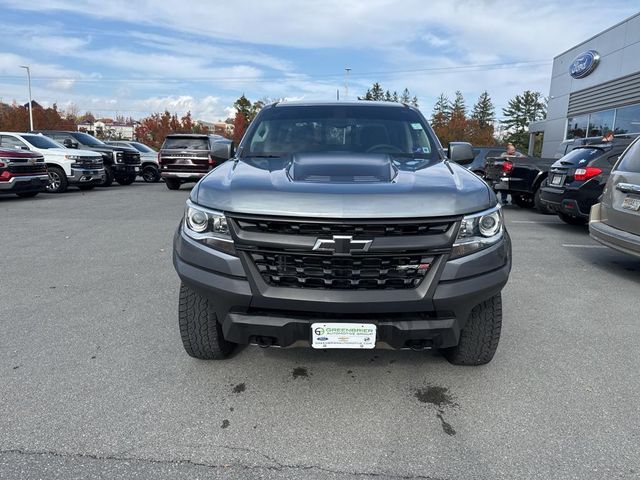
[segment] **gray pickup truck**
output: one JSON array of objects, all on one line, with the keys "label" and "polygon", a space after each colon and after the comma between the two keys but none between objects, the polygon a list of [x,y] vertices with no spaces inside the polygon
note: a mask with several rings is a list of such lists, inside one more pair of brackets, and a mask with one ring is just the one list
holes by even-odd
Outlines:
[{"label": "gray pickup truck", "polygon": [[306,346],[323,350],[335,348],[440,349],[452,364],[479,365],[491,361],[498,345],[502,318],[501,293],[511,270],[511,244],[496,196],[486,183],[459,164],[469,164],[475,158],[470,144],[453,142],[446,153],[419,110],[395,103],[356,102],[352,103],[278,103],[264,108],[253,121],[233,157],[210,172],[194,186],[174,238],[173,262],[181,281],[179,300],[179,326],[186,353],[201,360],[226,358],[236,344],[283,347]]}]

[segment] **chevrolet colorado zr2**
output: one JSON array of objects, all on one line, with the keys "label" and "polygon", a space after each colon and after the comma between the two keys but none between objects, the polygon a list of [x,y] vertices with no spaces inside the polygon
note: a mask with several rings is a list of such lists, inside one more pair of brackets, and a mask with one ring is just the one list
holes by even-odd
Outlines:
[{"label": "chevrolet colorado zr2", "polygon": [[279,103],[263,108],[251,124],[232,158],[216,167],[195,185],[187,202],[184,216],[175,234],[173,262],[181,281],[179,297],[179,328],[186,353],[198,359],[223,359],[238,343],[280,347],[309,346],[316,349],[348,348],[439,349],[453,364],[478,365],[489,362],[497,349],[502,323],[501,293],[511,270],[511,245],[499,203],[488,185],[461,165],[474,160],[471,144],[452,141],[446,153],[419,110],[396,103],[356,102],[352,103]]}]

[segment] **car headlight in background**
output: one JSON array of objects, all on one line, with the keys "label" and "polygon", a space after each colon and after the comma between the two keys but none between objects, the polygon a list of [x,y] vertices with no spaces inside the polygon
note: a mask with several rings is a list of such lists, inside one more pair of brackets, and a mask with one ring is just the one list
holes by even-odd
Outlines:
[{"label": "car headlight in background", "polygon": [[450,258],[458,258],[475,252],[488,247],[498,242],[503,236],[504,224],[501,207],[499,205],[491,209],[478,213],[465,216],[462,220],[458,235],[452,249],[452,253]]},{"label": "car headlight in background", "polygon": [[117,163],[122,163],[123,161],[123,153],[114,151],[113,153],[114,161]]},{"label": "car headlight in background", "polygon": [[83,158],[81,156],[77,155],[65,155],[66,160],[79,161]]},{"label": "car headlight in background", "polygon": [[236,255],[233,241],[231,237],[225,215],[221,212],[205,208],[195,204],[187,199],[183,228],[186,235],[198,242],[232,255]]}]

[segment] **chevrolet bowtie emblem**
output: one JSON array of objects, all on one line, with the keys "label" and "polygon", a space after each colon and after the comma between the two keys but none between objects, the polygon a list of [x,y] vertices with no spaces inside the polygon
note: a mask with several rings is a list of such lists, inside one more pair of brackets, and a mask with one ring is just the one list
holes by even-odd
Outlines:
[{"label": "chevrolet bowtie emblem", "polygon": [[334,235],[332,239],[318,239],[313,248],[314,251],[325,251],[334,253],[336,255],[351,255],[352,253],[367,252],[373,240],[354,240],[352,236],[348,236]]}]

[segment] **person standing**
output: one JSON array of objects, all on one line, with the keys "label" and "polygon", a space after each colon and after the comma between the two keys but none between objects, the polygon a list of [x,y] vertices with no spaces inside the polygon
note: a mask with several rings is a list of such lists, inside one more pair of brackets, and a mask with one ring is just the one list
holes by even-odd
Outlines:
[{"label": "person standing", "polygon": [[[501,157],[523,157],[524,155],[516,150],[515,144],[508,143],[506,147],[506,151],[501,154]],[[500,190],[500,202],[503,206],[508,204],[508,194],[505,190]]]}]

